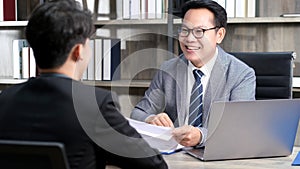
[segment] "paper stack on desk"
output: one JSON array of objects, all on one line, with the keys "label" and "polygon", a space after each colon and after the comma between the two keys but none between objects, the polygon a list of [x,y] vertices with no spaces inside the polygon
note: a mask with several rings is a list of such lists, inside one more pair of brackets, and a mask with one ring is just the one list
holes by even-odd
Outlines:
[{"label": "paper stack on desk", "polygon": [[166,154],[170,154],[176,151],[182,149],[180,148],[184,147],[177,143],[172,134],[172,129],[174,128],[169,127],[165,127],[152,125],[144,122],[138,121],[131,119],[128,118],[129,124],[139,132],[143,138],[147,141],[150,146],[159,150],[161,153]]}]

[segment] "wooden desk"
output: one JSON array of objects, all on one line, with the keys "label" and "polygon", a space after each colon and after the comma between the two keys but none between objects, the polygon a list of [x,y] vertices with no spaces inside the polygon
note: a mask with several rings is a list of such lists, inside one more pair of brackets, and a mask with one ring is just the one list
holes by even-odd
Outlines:
[{"label": "wooden desk", "polygon": [[[296,169],[297,167],[291,165],[298,152],[299,150],[300,152],[300,147],[294,147],[293,152],[290,156],[284,157],[265,158],[255,159],[232,160],[218,161],[212,161],[204,162],[186,154],[183,152],[179,152],[174,154],[168,155],[164,155],[164,159],[165,159],[169,167],[169,169]],[[112,166],[107,166],[106,169],[119,169],[118,167]]]},{"label": "wooden desk", "polygon": [[214,161],[204,162],[196,159],[182,152],[170,155],[164,155],[164,159],[166,160],[168,164],[170,169],[286,169],[293,168],[297,168],[291,165],[295,157],[300,149],[300,147],[294,147],[294,149],[292,155],[285,157],[266,158],[254,159],[234,160],[218,161]]}]

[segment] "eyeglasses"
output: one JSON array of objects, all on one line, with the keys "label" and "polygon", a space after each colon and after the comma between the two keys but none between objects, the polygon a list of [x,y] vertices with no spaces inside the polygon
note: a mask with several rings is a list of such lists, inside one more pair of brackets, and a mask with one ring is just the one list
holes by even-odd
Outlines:
[{"label": "eyeglasses", "polygon": [[220,27],[216,26],[211,28],[206,29],[202,28],[196,28],[190,29],[184,26],[181,27],[178,30],[179,36],[184,37],[188,37],[191,31],[195,38],[202,38],[204,36],[204,32],[207,31],[212,30]]}]

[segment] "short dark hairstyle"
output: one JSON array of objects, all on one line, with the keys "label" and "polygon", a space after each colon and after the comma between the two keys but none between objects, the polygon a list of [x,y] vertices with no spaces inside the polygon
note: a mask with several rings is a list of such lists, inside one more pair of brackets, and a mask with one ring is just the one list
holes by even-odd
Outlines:
[{"label": "short dark hairstyle", "polygon": [[183,19],[185,15],[188,10],[193,9],[198,9],[203,8],[207,9],[213,13],[215,17],[215,26],[227,28],[227,14],[225,9],[220,5],[216,2],[212,0],[192,0],[188,1],[184,4],[183,4],[181,12],[182,16]]},{"label": "short dark hairstyle", "polygon": [[33,50],[36,61],[37,66],[42,69],[57,68],[64,64],[71,49],[77,44],[84,44],[87,38],[88,38],[95,32],[95,28],[93,23],[92,16],[91,12],[83,9],[77,1],[73,0],[52,0],[54,1],[46,2],[35,9],[29,19],[27,27],[25,32],[26,38],[30,46]]}]

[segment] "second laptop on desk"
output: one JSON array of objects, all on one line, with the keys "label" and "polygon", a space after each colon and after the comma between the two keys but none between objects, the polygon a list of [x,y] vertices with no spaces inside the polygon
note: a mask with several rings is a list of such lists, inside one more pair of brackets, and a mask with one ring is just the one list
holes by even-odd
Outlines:
[{"label": "second laptop on desk", "polygon": [[251,158],[271,157],[282,156],[287,156],[291,154],[294,145],[300,114],[300,99],[279,99],[277,100],[260,100],[252,101],[230,102],[223,102],[213,103],[211,108],[208,129],[208,135],[205,146],[205,149],[196,149],[188,150],[185,152],[203,161]]}]

